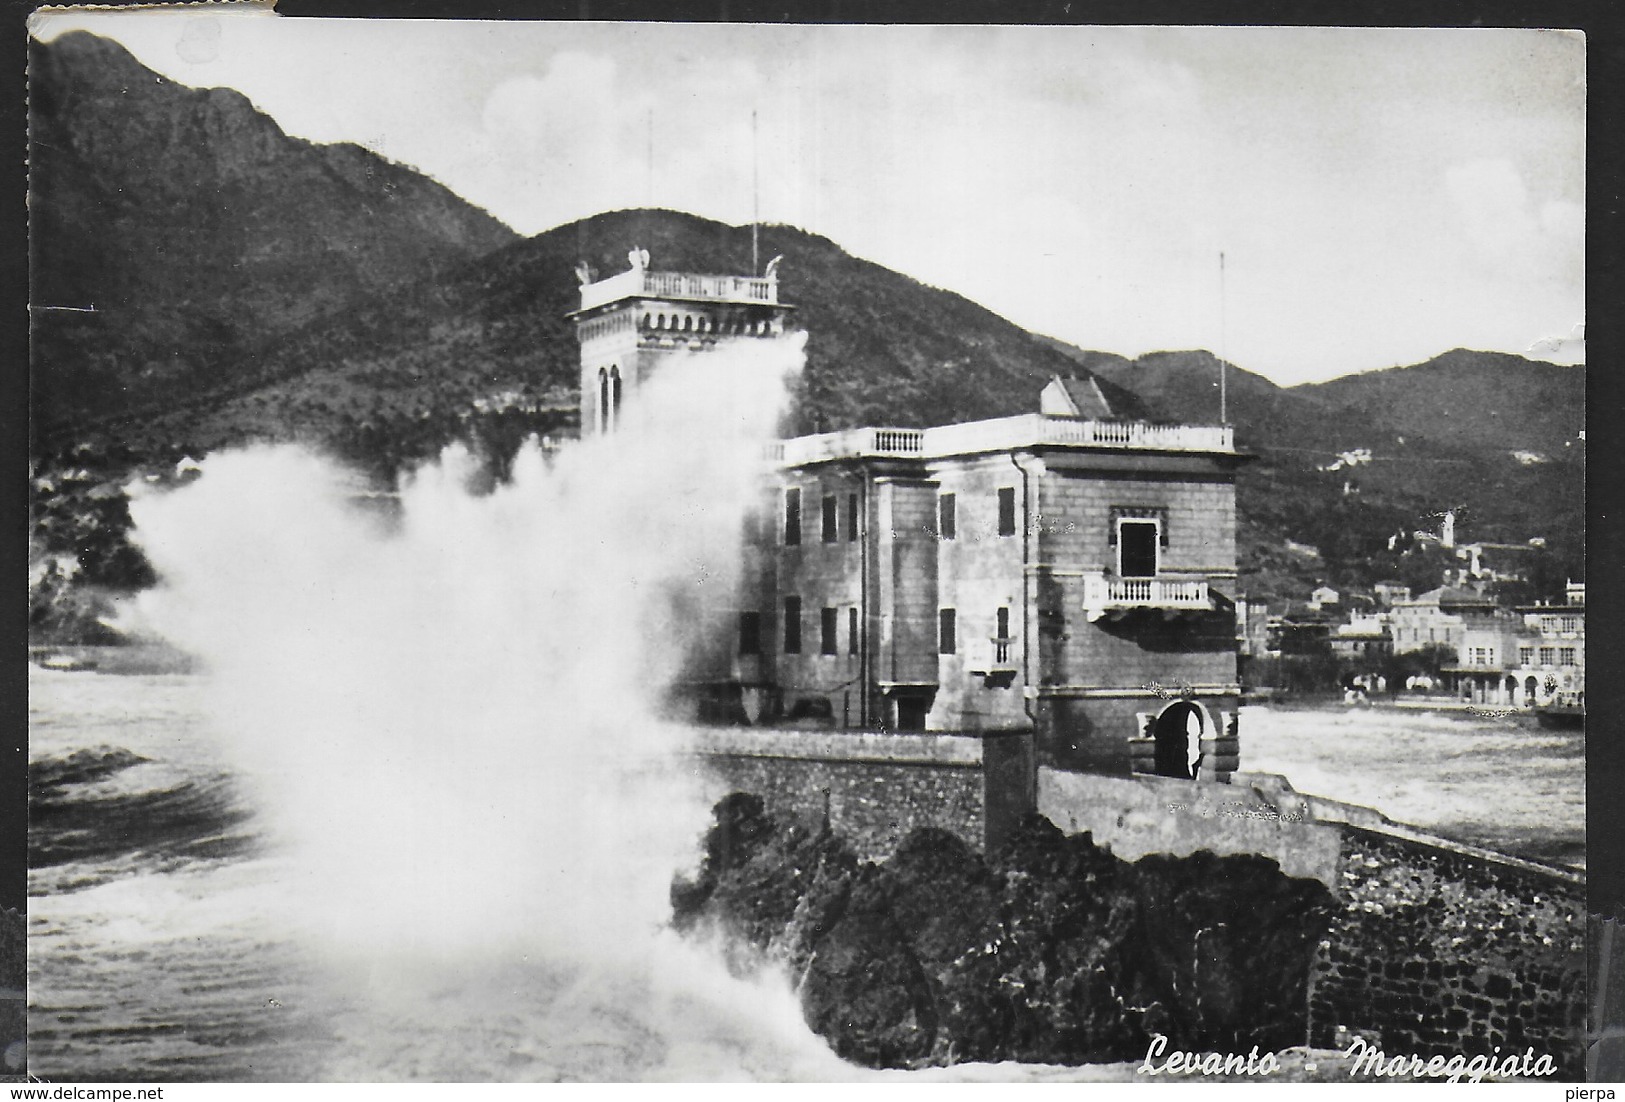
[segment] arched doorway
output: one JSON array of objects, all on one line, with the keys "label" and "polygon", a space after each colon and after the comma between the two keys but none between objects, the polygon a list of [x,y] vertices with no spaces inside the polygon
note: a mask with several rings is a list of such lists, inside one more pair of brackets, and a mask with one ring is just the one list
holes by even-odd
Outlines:
[{"label": "arched doorway", "polygon": [[1524,683],[1524,694],[1522,702],[1524,706],[1532,707],[1536,703],[1538,684],[1537,679],[1533,676],[1528,676]]},{"label": "arched doorway", "polygon": [[1154,759],[1156,775],[1194,780],[1200,767],[1200,738],[1206,731],[1206,720],[1201,707],[1189,701],[1180,701],[1170,705],[1157,717],[1153,730],[1155,740]]}]

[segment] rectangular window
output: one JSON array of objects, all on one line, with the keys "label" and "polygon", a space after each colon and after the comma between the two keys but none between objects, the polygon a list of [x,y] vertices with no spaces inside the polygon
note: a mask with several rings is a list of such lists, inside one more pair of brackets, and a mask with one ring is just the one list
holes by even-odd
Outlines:
[{"label": "rectangular window", "polygon": [[859,654],[859,615],[857,607],[850,607],[848,611],[848,654],[853,655]]},{"label": "rectangular window", "polygon": [[831,607],[821,609],[821,643],[820,654],[828,656],[832,656],[838,654],[838,610]]},{"label": "rectangular window", "polygon": [[1015,488],[1001,488],[998,492],[998,535],[1003,536],[1013,536],[1016,530]]},{"label": "rectangular window", "polygon": [[939,653],[946,655],[955,654],[957,649],[956,636],[956,610],[951,608],[939,609]]},{"label": "rectangular window", "polygon": [[761,651],[761,614],[756,611],[744,611],[739,614],[739,654],[747,656],[759,655]]},{"label": "rectangular window", "polygon": [[1565,616],[1560,619],[1560,631],[1567,633],[1577,632],[1578,628],[1578,618],[1570,616]]},{"label": "rectangular window", "polygon": [[1531,645],[1524,647],[1520,647],[1519,656],[1520,664],[1525,666],[1532,665],[1534,661],[1535,651]]},{"label": "rectangular window", "polygon": [[796,596],[787,596],[783,602],[783,653],[788,654],[799,654],[801,650],[801,599]]},{"label": "rectangular window", "polygon": [[1169,520],[1167,508],[1163,506],[1125,505],[1115,505],[1110,508],[1107,530],[1108,542],[1111,547],[1117,547],[1121,521],[1132,520],[1155,522],[1158,526],[1158,547],[1165,549],[1169,547]]},{"label": "rectangular window", "polygon": [[825,495],[822,499],[822,541],[826,544],[832,544],[838,541],[837,519],[838,515],[838,507],[837,498],[833,495]]},{"label": "rectangular window", "polygon": [[1157,574],[1158,537],[1158,523],[1150,520],[1125,520],[1118,521],[1119,575],[1124,578],[1152,578]]},{"label": "rectangular window", "polygon": [[847,495],[848,531],[847,540],[853,542],[858,540],[860,531],[859,516],[859,495],[854,492]]},{"label": "rectangular window", "polygon": [[785,490],[784,505],[784,542],[786,546],[800,545],[801,539],[801,492],[799,488],[792,487]]},{"label": "rectangular window", "polygon": [[996,661],[1003,662],[1009,660],[1012,641],[1010,637],[1010,608],[1001,606],[996,612],[996,636],[994,643]]},{"label": "rectangular window", "polygon": [[1540,649],[1539,653],[1541,665],[1552,665],[1555,661],[1555,648],[1543,646]]},{"label": "rectangular window", "polygon": [[1572,666],[1576,664],[1576,648],[1572,647],[1562,647],[1559,651],[1559,661],[1561,665],[1568,666]]},{"label": "rectangular window", "polygon": [[956,540],[956,495],[952,493],[944,493],[939,496],[939,522],[938,533],[940,538],[944,540]]}]

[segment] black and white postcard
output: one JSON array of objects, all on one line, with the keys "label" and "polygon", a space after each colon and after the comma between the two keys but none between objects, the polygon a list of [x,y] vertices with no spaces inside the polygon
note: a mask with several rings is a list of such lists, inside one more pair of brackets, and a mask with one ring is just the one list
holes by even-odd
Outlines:
[{"label": "black and white postcard", "polygon": [[1543,1082],[1586,1080],[1585,35],[1562,29],[929,26],[290,19],[253,5],[38,13],[30,21],[29,863],[26,976],[1,977],[5,1072],[59,1083],[672,1081]]}]

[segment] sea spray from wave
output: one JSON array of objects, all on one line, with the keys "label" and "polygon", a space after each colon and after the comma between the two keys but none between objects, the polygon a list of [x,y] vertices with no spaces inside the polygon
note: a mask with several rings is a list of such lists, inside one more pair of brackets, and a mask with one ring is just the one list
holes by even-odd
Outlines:
[{"label": "sea spray from wave", "polygon": [[403,480],[393,523],[355,507],[352,476],[315,454],[294,448],[255,448],[211,455],[199,480],[177,491],[135,494],[135,534],[163,581],[134,606],[135,621],[204,659],[209,709],[287,873],[285,928],[327,960],[329,979],[353,996],[335,1030],[347,1040],[327,1070],[332,1078],[601,1078],[829,1074],[842,1068],[803,1027],[788,992],[743,985],[663,935],[672,871],[691,864],[707,812],[681,759],[682,732],[655,719],[658,701],[694,641],[696,590],[731,591],[742,519],[758,490],[758,459],[802,353],[795,342],[709,353],[669,364],[630,399],[621,431],[567,447],[550,460],[532,445],[517,456],[510,480],[481,495],[471,491],[478,465],[458,448]]}]

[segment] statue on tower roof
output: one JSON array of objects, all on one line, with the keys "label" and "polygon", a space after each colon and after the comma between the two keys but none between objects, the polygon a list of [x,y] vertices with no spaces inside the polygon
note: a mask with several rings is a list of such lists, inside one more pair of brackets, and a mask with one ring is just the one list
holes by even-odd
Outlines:
[{"label": "statue on tower roof", "polygon": [[650,259],[648,251],[635,245],[628,254],[628,259],[632,270],[640,271],[648,269]]}]

